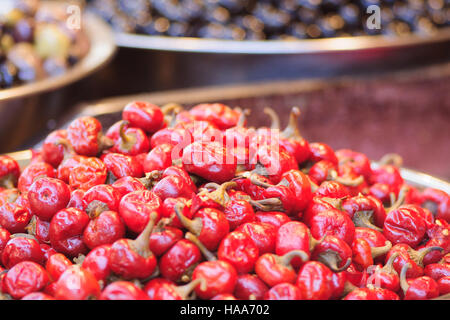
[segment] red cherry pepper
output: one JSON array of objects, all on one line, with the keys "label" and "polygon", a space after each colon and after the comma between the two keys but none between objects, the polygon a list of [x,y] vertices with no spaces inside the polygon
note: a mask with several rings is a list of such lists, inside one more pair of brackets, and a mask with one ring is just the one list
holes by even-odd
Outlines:
[{"label": "red cherry pepper", "polygon": [[105,211],[117,211],[119,206],[120,198],[120,194],[110,185],[101,184],[92,187],[85,192],[82,200],[85,205],[85,211],[93,218],[97,216],[101,213]]},{"label": "red cherry pepper", "polygon": [[137,155],[141,153],[147,153],[150,148],[150,143],[147,136],[144,131],[139,128],[133,127],[128,127],[127,121],[123,121],[119,128],[119,134],[113,146],[107,151],[111,152],[118,153],[126,155],[133,156]]},{"label": "red cherry pepper", "polygon": [[194,212],[190,211],[190,203],[193,202],[189,199],[181,197],[176,198],[166,198],[163,202],[161,210],[162,217],[170,219],[168,225],[179,229],[183,228],[183,226],[176,215],[175,207],[178,203],[182,203],[182,214],[187,218],[191,219]]},{"label": "red cherry pepper", "polygon": [[383,227],[386,217],[386,213],[384,208],[382,204],[379,200],[374,197],[370,196],[364,196],[360,194],[360,195],[350,198],[345,199],[342,204],[342,209],[346,211],[357,227],[364,227],[373,229],[379,231],[383,231],[382,227]]},{"label": "red cherry pepper", "polygon": [[117,281],[112,283],[111,283],[102,291],[100,295],[99,300],[148,300],[147,294],[141,289],[134,284],[130,282],[126,281]]},{"label": "red cherry pepper", "polygon": [[211,300],[237,300],[233,295],[229,294],[219,294],[210,299]]},{"label": "red cherry pepper", "polygon": [[299,271],[296,284],[299,288],[302,294],[302,297],[307,300],[326,300],[330,298],[333,293],[332,276],[332,271],[323,264],[319,262],[315,261],[310,261],[305,263]]},{"label": "red cherry pepper", "polygon": [[439,296],[439,289],[438,285],[435,280],[427,276],[422,276],[412,279],[406,279],[406,274],[412,264],[407,263],[402,266],[400,277],[400,283],[402,290],[404,294],[404,300],[425,300],[434,298]]},{"label": "red cherry pepper", "polygon": [[50,221],[53,216],[60,210],[65,209],[70,199],[70,189],[63,181],[53,178],[42,178],[35,181],[31,186],[27,194],[28,201],[32,212],[42,220],[46,221]]},{"label": "red cherry pepper", "polygon": [[125,279],[131,279],[135,278],[144,279],[152,275],[157,266],[157,262],[156,258],[149,248],[150,235],[154,227],[158,215],[154,211],[150,215],[148,224],[135,240],[123,239],[118,240],[112,244],[110,251],[110,267],[113,272]]},{"label": "red cherry pepper", "polygon": [[121,199],[126,195],[129,193],[136,191],[141,191],[146,190],[146,188],[142,181],[136,178],[128,176],[116,180],[113,184],[110,185],[119,193]]},{"label": "red cherry pepper", "polygon": [[259,253],[258,247],[256,245],[248,235],[241,232],[235,231],[230,233],[222,239],[218,249],[218,259],[229,262],[235,269],[239,274],[249,273],[253,270],[256,260],[258,259]]},{"label": "red cherry pepper", "polygon": [[386,257],[388,260],[395,252],[399,253],[398,257],[394,260],[393,265],[394,268],[399,274],[405,264],[409,264],[408,273],[405,275],[409,278],[422,276],[424,273],[424,268],[423,261],[424,257],[430,252],[436,250],[442,251],[442,248],[438,247],[429,247],[421,249],[417,251],[412,248],[406,244],[395,244],[389,252]]},{"label": "red cherry pepper", "polygon": [[0,207],[0,226],[2,227],[11,233],[24,233],[32,217],[31,213],[25,206],[20,205],[16,203],[6,203]]},{"label": "red cherry pepper", "polygon": [[82,239],[84,230],[90,221],[89,216],[84,211],[73,208],[68,208],[60,211],[54,215],[50,223],[49,236],[51,245],[56,250],[70,257],[76,257],[77,255],[86,253],[88,249]]},{"label": "red cherry pepper", "polygon": [[2,255],[2,262],[3,266],[9,269],[15,265],[23,261],[32,261],[42,265],[44,262],[44,255],[40,247],[38,242],[32,237],[25,234],[22,236],[19,234],[17,234],[9,240],[3,250]]},{"label": "red cherry pepper", "polygon": [[91,216],[91,219],[84,230],[83,235],[83,241],[89,249],[93,249],[101,245],[107,244],[111,244],[116,241],[124,237],[126,230],[125,225],[122,220],[120,216],[117,212],[113,211],[104,211],[96,216]]},{"label": "red cherry pepper", "polygon": [[182,225],[199,238],[199,239],[208,250],[216,250],[219,245],[221,240],[229,233],[229,224],[223,212],[213,208],[202,208],[195,213],[192,220],[186,217],[182,213],[182,207],[178,204],[175,208],[176,214]]},{"label": "red cherry pepper", "polygon": [[85,208],[85,203],[83,202],[83,198],[85,191],[81,189],[76,189],[78,190],[73,190],[71,193],[71,197],[68,204],[67,203],[67,208],[74,208],[82,210],[86,209]]},{"label": "red cherry pepper", "polygon": [[144,289],[150,300],[188,300],[192,292],[197,285],[202,285],[203,281],[202,279],[198,279],[191,282],[185,285],[181,286],[176,286],[176,284],[169,280],[158,278],[156,278],[147,283]]},{"label": "red cherry pepper", "polygon": [[370,166],[370,161],[366,155],[352,150],[346,149],[341,149],[334,152],[339,161],[339,165],[341,166],[343,165],[351,167],[358,175],[363,175],[365,179],[369,179],[372,173],[371,164]]},{"label": "red cherry pepper", "polygon": [[392,248],[392,244],[387,240],[384,246],[376,247],[370,245],[368,241],[360,238],[355,238],[352,244],[353,258],[353,263],[362,269],[365,269],[373,265],[374,265],[374,259],[381,257],[384,257],[387,252]]},{"label": "red cherry pepper", "polygon": [[258,211],[256,212],[255,213],[255,218],[257,222],[269,224],[273,226],[278,230],[282,225],[292,220],[285,214],[281,212],[274,212],[276,211],[270,212],[271,211],[267,212]]},{"label": "red cherry pepper", "polygon": [[142,165],[135,157],[127,155],[116,153],[108,153],[102,157],[102,161],[103,161],[109,173],[113,175],[117,179],[128,176],[140,178],[143,174],[143,170]]},{"label": "red cherry pepper", "polygon": [[318,261],[326,265],[330,269],[334,272],[340,272],[346,270],[349,266],[352,261],[352,250],[348,244],[344,241],[337,237],[331,235],[327,235],[322,239],[315,245],[311,255],[311,259]]},{"label": "red cherry pepper", "polygon": [[5,155],[0,155],[0,186],[5,188],[10,189],[14,188],[18,181],[20,174],[20,169],[19,165],[16,160],[9,156]]},{"label": "red cherry pepper", "polygon": [[269,289],[266,285],[257,275],[249,274],[243,274],[238,276],[234,292],[234,297],[241,300],[262,300]]},{"label": "red cherry pepper", "polygon": [[447,276],[440,278],[437,282],[439,290],[439,294],[441,295],[445,295],[449,293],[450,293],[450,276]]},{"label": "red cherry pepper", "polygon": [[401,187],[405,183],[399,172],[398,168],[392,165],[386,165],[373,170],[369,181],[371,185],[372,184],[380,183],[383,184],[387,184],[392,191],[397,195]]},{"label": "red cherry pepper", "polygon": [[104,149],[108,148],[112,145],[112,141],[102,134],[102,125],[98,119],[88,116],[81,117],[74,120],[70,123],[67,129],[67,138],[77,154],[92,157],[97,155]]},{"label": "red cherry pepper", "polygon": [[386,238],[394,244],[402,243],[415,247],[420,243],[426,234],[427,226],[425,219],[423,218],[424,214],[422,209],[418,206],[414,205],[402,205],[397,209],[390,211],[387,216],[384,225],[383,231]]},{"label": "red cherry pepper", "polygon": [[11,235],[9,231],[3,228],[0,228],[0,258],[1,256],[3,251],[7,243],[10,239]]},{"label": "red cherry pepper", "polygon": [[426,188],[421,195],[421,206],[429,209],[437,219],[442,219],[449,223],[450,223],[450,196],[445,192],[441,190],[430,188]]},{"label": "red cherry pepper", "polygon": [[174,282],[178,282],[190,277],[194,267],[203,259],[200,251],[196,245],[190,241],[185,239],[181,239],[172,246],[167,252],[163,254],[159,260],[159,269],[163,277]]},{"label": "red cherry pepper", "polygon": [[378,297],[374,290],[369,288],[357,288],[348,294],[347,294],[343,300],[378,300]]},{"label": "red cherry pepper", "polygon": [[[282,225],[278,230],[276,238],[276,242],[275,251],[277,255],[282,255],[286,254],[291,251],[295,250],[299,250],[305,252],[309,255],[311,249],[315,243],[315,239],[312,238],[309,230],[306,225],[301,222],[296,221],[292,221]],[[298,267],[303,263],[302,259],[295,259],[291,262],[294,267]]]},{"label": "red cherry pepper", "polygon": [[271,253],[275,252],[276,241],[277,233],[277,228],[270,224],[262,222],[249,222],[239,226],[235,231],[243,232],[249,236],[258,248],[259,254],[261,255],[265,253]]},{"label": "red cherry pepper", "polygon": [[107,169],[104,163],[98,158],[91,157],[89,158],[84,158],[83,160],[73,167],[69,174],[69,182],[70,186],[74,189],[80,189],[87,190],[96,185],[103,184],[105,183],[107,176]]},{"label": "red cherry pepper", "polygon": [[192,276],[192,280],[203,279],[206,285],[196,287],[195,291],[198,297],[202,299],[210,299],[218,294],[233,293],[234,291],[237,280],[237,273],[232,265],[225,261],[218,260],[216,261],[208,261],[200,263],[194,270]]},{"label": "red cherry pepper", "polygon": [[241,112],[237,110],[234,110],[227,106],[223,104],[217,103],[211,104],[200,104],[195,106],[189,110],[190,115],[194,117],[195,120],[207,121],[213,124],[219,128],[219,129],[224,130],[236,126],[239,121],[240,116]]},{"label": "red cherry pepper", "polygon": [[52,281],[57,281],[63,272],[68,269],[69,265],[70,266],[74,264],[64,255],[60,253],[57,253],[50,256],[45,265],[45,269],[46,269]]},{"label": "red cherry pepper", "polygon": [[72,156],[64,159],[60,164],[57,169],[56,177],[66,183],[69,183],[69,177],[72,170],[79,165],[89,157],[74,155]]},{"label": "red cherry pepper", "polygon": [[138,233],[142,231],[148,223],[150,215],[155,212],[158,221],[161,214],[161,207],[162,201],[156,194],[151,191],[145,190],[133,192],[129,193],[122,198],[119,204],[119,213],[128,229],[136,233]]},{"label": "red cherry pepper", "polygon": [[186,179],[173,175],[168,176],[164,177],[156,183],[152,190],[161,200],[165,200],[167,198],[177,198],[179,197],[192,198],[195,194],[186,181]]},{"label": "red cherry pepper", "polygon": [[82,300],[97,299],[100,295],[100,287],[97,281],[93,275],[88,271],[81,267],[77,265],[72,265],[65,271],[61,275],[55,285],[55,292],[54,297],[59,300]]},{"label": "red cherry pepper", "polygon": [[170,249],[175,243],[183,238],[183,233],[180,229],[168,226],[167,225],[168,221],[163,221],[166,219],[161,219],[153,231],[150,237],[150,241],[149,246],[150,250],[158,257],[162,255]]},{"label": "red cherry pepper", "polygon": [[316,162],[323,160],[325,160],[329,161],[335,165],[338,165],[338,159],[333,149],[328,145],[324,143],[310,143],[309,146],[311,153],[309,160],[315,163]]},{"label": "red cherry pepper", "polygon": [[426,265],[424,269],[424,275],[428,276],[432,278],[437,281],[438,280],[443,277],[447,277],[450,276],[450,263],[443,261],[442,261],[438,263],[434,263]]},{"label": "red cherry pepper", "polygon": [[278,284],[283,283],[293,283],[296,281],[297,275],[294,269],[291,265],[292,260],[295,258],[305,263],[308,259],[308,255],[306,252],[299,250],[293,250],[281,256],[269,253],[261,255],[256,262],[255,267],[255,271],[259,278],[265,282],[270,288]]},{"label": "red cherry pepper", "polygon": [[264,300],[302,300],[303,298],[300,289],[296,286],[290,283],[281,283],[274,286],[267,291],[264,297]]},{"label": "red cherry pepper", "polygon": [[68,155],[75,152],[67,139],[67,130],[63,129],[59,130],[56,130],[52,132],[46,137],[42,146],[41,154],[44,161],[56,168]]},{"label": "red cherry pepper", "polygon": [[394,270],[393,264],[394,260],[398,257],[399,253],[395,251],[389,258],[386,263],[383,267],[376,267],[373,273],[369,276],[367,280],[367,284],[370,284],[376,287],[383,288],[390,290],[394,292],[398,292],[400,288],[400,282],[399,275],[395,269]]},{"label": "red cherry pepper", "polygon": [[144,172],[151,172],[155,170],[163,170],[171,166],[173,162],[172,159],[172,151],[174,146],[170,144],[165,143],[163,144],[159,144],[154,147],[146,156],[144,161],[142,165]]},{"label": "red cherry pepper", "polygon": [[49,283],[49,278],[46,271],[43,267],[36,263],[31,261],[24,261],[17,264],[10,269],[7,273],[3,281],[3,285],[8,293],[15,299],[19,299],[33,292],[40,291]]},{"label": "red cherry pepper", "polygon": [[195,142],[185,147],[183,153],[182,161],[184,169],[188,172],[192,173],[213,182],[222,183],[230,180],[234,178],[237,166],[237,162],[235,156],[231,153],[219,143],[215,142]]},{"label": "red cherry pepper", "polygon": [[44,162],[35,162],[28,165],[22,172],[18,180],[18,188],[22,193],[26,193],[37,178],[46,177],[52,178],[55,177],[55,172],[54,168],[50,165]]},{"label": "red cherry pepper", "polygon": [[84,258],[81,264],[82,268],[88,271],[99,281],[106,282],[111,274],[110,257],[111,245],[101,245],[96,247],[87,254]]},{"label": "red cherry pepper", "polygon": [[262,175],[268,178],[272,184],[278,184],[282,179],[282,175],[286,172],[293,170],[298,170],[298,166],[295,158],[282,147],[281,146],[277,147],[272,145],[263,145],[258,148],[253,156],[251,153],[250,158],[251,164],[255,166],[254,172]]},{"label": "red cherry pepper", "polygon": [[321,238],[326,235],[332,235],[337,237],[344,241],[348,244],[351,245],[353,241],[355,232],[355,227],[353,223],[347,214],[335,209],[331,209],[333,210],[328,210],[318,213],[312,217],[310,223],[311,227],[310,228],[312,236],[317,239]]},{"label": "red cherry pepper", "polygon": [[130,125],[136,127],[140,128],[146,132],[153,133],[157,131],[163,126],[164,122],[164,115],[161,109],[157,106],[153,104],[147,102],[137,101],[133,101],[126,105],[123,110],[122,114],[122,118],[130,123]]},{"label": "red cherry pepper", "polygon": [[347,187],[340,183],[335,181],[325,181],[320,184],[320,185],[314,192],[313,196],[325,197],[332,198],[340,199],[341,198],[345,198],[350,196],[350,193]]},{"label": "red cherry pepper", "polygon": [[20,300],[56,300],[51,296],[42,292],[32,292],[21,298],[23,299]]}]

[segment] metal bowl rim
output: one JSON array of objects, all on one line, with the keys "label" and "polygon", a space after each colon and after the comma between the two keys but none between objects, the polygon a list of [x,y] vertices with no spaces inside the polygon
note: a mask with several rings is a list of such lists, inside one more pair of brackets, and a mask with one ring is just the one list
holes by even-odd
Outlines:
[{"label": "metal bowl rim", "polygon": [[387,36],[383,35],[329,38],[317,39],[293,40],[229,40],[186,37],[152,36],[129,33],[116,32],[115,35],[117,45],[123,47],[156,50],[204,53],[231,54],[277,54],[281,55],[290,54],[304,54],[321,53],[342,52],[388,48],[402,48],[412,46],[417,46],[450,41],[450,27],[446,27],[441,29],[431,36],[415,34],[400,37],[396,36]]}]

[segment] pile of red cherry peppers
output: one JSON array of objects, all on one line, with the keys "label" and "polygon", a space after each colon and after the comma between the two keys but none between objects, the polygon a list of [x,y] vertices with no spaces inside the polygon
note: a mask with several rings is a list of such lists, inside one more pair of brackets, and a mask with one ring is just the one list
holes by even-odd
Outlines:
[{"label": "pile of red cherry peppers", "polygon": [[346,149],[335,151],[324,143],[310,143],[301,136],[297,124],[299,110],[293,107],[288,125],[281,130],[277,117],[271,108],[264,111],[273,119],[271,127],[250,128],[247,124],[248,111],[219,104],[199,104],[187,111],[175,103],[160,107],[146,102],[134,101],[125,106],[121,120],[104,131],[98,119],[86,116],[73,120],[67,128],[53,131],[45,140],[40,150],[34,150],[32,161],[21,171],[17,162],[9,156],[0,156],[0,295],[2,299],[45,300],[59,299],[150,300],[212,299],[217,300],[321,300],[334,299],[355,300],[444,299],[450,292],[450,199],[448,193],[430,188],[421,190],[406,184],[399,173],[397,156],[386,156],[374,167],[364,154]]}]

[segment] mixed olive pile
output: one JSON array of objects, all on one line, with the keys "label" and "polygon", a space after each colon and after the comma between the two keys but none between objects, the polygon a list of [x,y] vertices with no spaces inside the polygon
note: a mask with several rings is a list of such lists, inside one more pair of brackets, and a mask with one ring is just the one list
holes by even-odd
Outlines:
[{"label": "mixed olive pile", "polygon": [[[136,0],[132,1],[120,0],[93,0],[91,8],[111,23],[115,29],[122,32],[155,35],[180,36],[242,40],[287,39],[310,39],[334,37],[383,34],[400,36],[411,33],[429,34],[440,28],[450,26],[450,3],[446,0],[404,0],[400,1],[384,0],[361,0],[357,1],[343,0]],[[381,10],[381,29],[371,29],[367,27],[366,20],[373,12],[367,13],[367,8],[372,5],[377,5]]]},{"label": "mixed olive pile", "polygon": [[14,8],[6,14],[0,17],[0,88],[8,88],[18,85],[31,82],[48,77],[62,74],[84,57],[89,49],[89,41],[81,29],[71,29],[66,26],[67,15],[64,6],[42,6],[39,0],[21,0],[15,2]]},{"label": "mixed olive pile", "polygon": [[283,131],[273,109],[264,110],[272,119],[271,127],[250,128],[247,124],[248,111],[218,103],[204,103],[187,110],[176,104],[161,106],[134,100],[124,107],[121,119],[103,133],[102,125],[96,118],[85,116],[73,120],[66,129],[58,129],[50,133],[39,150],[34,150],[31,162],[21,169],[14,159],[6,155],[0,156],[0,290],[2,299],[46,300],[59,299],[123,299],[154,300],[209,299],[366,300],[433,299],[450,293],[450,197],[445,191],[429,188],[421,190],[405,183],[398,168],[399,158],[393,155],[385,156],[375,168],[364,154],[347,149],[335,150],[323,142],[309,142],[301,136],[297,124],[299,108],[292,109],[288,126]]}]

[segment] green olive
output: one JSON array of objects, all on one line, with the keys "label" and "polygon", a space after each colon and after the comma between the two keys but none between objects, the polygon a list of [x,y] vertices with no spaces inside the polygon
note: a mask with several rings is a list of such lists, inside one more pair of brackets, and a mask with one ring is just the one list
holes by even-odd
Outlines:
[{"label": "green olive", "polygon": [[67,57],[70,49],[71,41],[67,34],[62,31],[61,28],[54,24],[46,23],[37,25],[35,33],[35,45],[36,51],[41,58],[58,57]]}]

